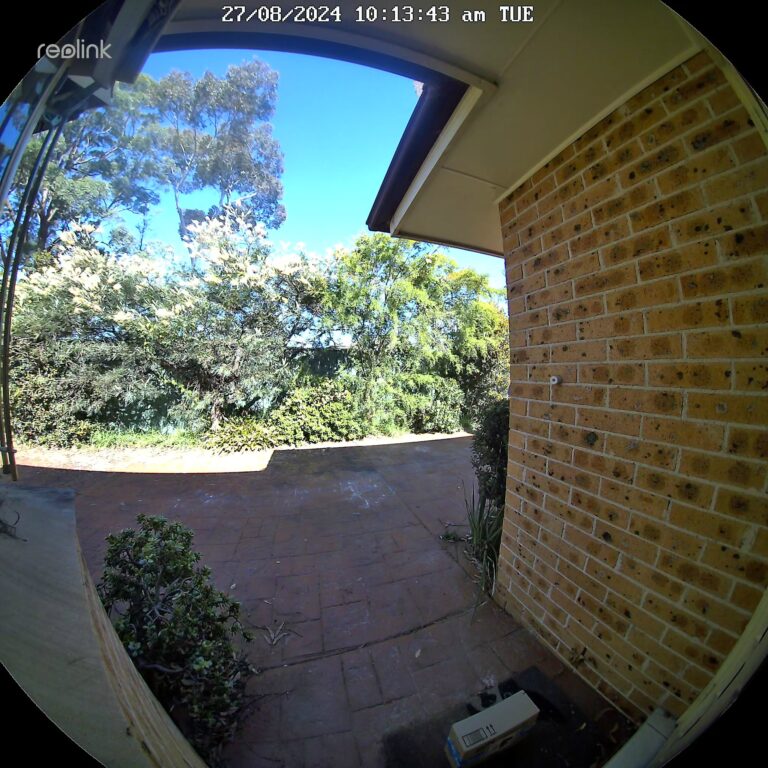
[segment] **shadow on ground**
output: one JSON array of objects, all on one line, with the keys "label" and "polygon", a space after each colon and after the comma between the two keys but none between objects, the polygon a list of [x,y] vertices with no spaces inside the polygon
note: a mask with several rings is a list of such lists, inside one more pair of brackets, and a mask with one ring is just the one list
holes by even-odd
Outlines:
[{"label": "shadow on ground", "polygon": [[[22,467],[22,484],[75,488],[79,538],[91,573],[98,581],[107,534],[134,525],[137,513],[157,514],[185,523],[195,531],[195,546],[213,571],[218,587],[241,601],[246,624],[256,631],[250,659],[262,672],[252,682],[259,704],[227,754],[232,768],[296,768],[427,765],[402,740],[393,748],[392,735],[421,722],[433,744],[447,736],[446,718],[460,712],[474,694],[533,667],[556,684],[559,695],[572,702],[599,742],[598,755],[609,755],[631,732],[619,714],[492,602],[482,602],[461,555],[461,545],[440,541],[446,523],[461,523],[466,516],[463,496],[470,494],[474,477],[470,461],[471,437],[419,442],[277,451],[264,471],[215,474],[136,474]],[[579,768],[582,757],[575,752],[561,764]]]}]

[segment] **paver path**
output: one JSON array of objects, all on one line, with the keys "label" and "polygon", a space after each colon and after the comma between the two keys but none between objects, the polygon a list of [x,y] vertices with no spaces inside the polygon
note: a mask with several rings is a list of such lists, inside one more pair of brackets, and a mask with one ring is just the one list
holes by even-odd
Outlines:
[{"label": "paver path", "polygon": [[22,467],[22,484],[74,487],[80,539],[91,573],[98,580],[106,533],[134,525],[137,512],[163,515],[189,525],[195,531],[195,546],[212,569],[218,586],[241,600],[246,625],[288,631],[274,646],[267,642],[268,631],[256,629],[250,659],[262,672],[253,681],[254,692],[264,696],[228,754],[232,768],[333,766],[339,768],[383,765],[382,737],[388,731],[437,714],[515,672],[536,664],[551,676],[592,716],[607,705],[569,672],[520,625],[491,602],[477,608],[478,590],[459,561],[458,545],[439,540],[445,523],[465,520],[464,485],[470,493],[474,476],[470,461],[471,437],[391,444],[275,451],[265,469],[217,474],[213,456],[209,474],[145,474]]}]

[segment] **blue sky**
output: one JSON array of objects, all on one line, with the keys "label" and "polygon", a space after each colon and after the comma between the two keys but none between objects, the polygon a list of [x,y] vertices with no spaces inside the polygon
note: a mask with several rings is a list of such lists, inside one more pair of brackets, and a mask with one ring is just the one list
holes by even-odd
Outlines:
[{"label": "blue sky", "polygon": [[[229,66],[257,56],[279,73],[278,102],[272,125],[284,155],[283,200],[287,215],[284,224],[269,236],[273,242],[303,243],[306,250],[322,254],[339,243],[350,247],[359,233],[367,232],[365,221],[417,98],[413,81],[374,69],[318,57],[271,51],[210,50],[153,54],[147,61],[144,72],[158,79],[174,69],[187,71],[198,77],[208,70],[221,77]],[[170,194],[153,217],[147,238],[161,240],[181,250],[177,219]],[[455,249],[445,249],[461,265],[488,274],[496,288],[505,285],[502,259]],[[199,198],[190,200],[190,207],[208,207]],[[208,205],[215,201],[215,194],[206,199]]]}]

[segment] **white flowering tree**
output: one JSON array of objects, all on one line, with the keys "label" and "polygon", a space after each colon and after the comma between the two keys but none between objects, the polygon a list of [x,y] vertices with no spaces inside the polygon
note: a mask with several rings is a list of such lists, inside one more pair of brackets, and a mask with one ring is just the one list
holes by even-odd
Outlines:
[{"label": "white flowering tree", "polygon": [[51,264],[20,277],[14,328],[14,402],[21,433],[63,443],[83,438],[94,423],[120,427],[149,427],[170,423],[201,428],[216,426],[224,415],[250,410],[271,399],[290,382],[292,357],[297,349],[291,342],[307,334],[315,320],[311,310],[320,293],[322,276],[302,254],[273,254],[263,226],[250,224],[234,207],[221,216],[191,225],[188,232],[189,261],[185,264],[160,253],[114,253],[99,243],[92,227],[78,226],[63,234]]}]

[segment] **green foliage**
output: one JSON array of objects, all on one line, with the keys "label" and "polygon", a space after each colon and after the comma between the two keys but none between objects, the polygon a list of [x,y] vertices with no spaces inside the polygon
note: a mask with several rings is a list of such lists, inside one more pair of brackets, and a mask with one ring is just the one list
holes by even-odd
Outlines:
[{"label": "green foliage", "polygon": [[224,422],[219,429],[210,433],[207,439],[209,447],[224,452],[255,450],[282,445],[295,445],[358,439],[367,434],[354,397],[337,382],[325,380],[314,385],[296,388],[263,420],[252,417],[236,418]]},{"label": "green foliage", "polygon": [[416,374],[412,373],[399,375],[395,380],[395,404],[408,430],[418,433],[449,433],[457,431],[461,428],[460,418],[464,396],[458,384],[453,380],[430,374]]},{"label": "green foliage", "polygon": [[[176,70],[158,81],[141,74],[134,84],[117,84],[110,107],[88,111],[66,124],[33,205],[33,219],[30,237],[38,252],[47,251],[74,221],[96,226],[125,212],[147,216],[165,190],[172,191],[182,236],[188,223],[205,217],[206,213],[185,208],[184,196],[204,189],[215,194],[218,202],[207,213],[215,217],[238,198],[242,198],[244,212],[251,224],[259,221],[277,229],[285,218],[281,197],[282,153],[269,125],[276,105],[278,75],[265,64],[256,59],[229,67],[223,78],[208,72],[198,79]],[[24,155],[8,211],[17,208],[43,138],[33,138]],[[0,226],[10,224],[6,212]]]},{"label": "green foliage", "polygon": [[160,517],[138,515],[138,530],[127,530],[109,536],[103,575],[97,589],[106,610],[112,614],[115,628],[128,653],[154,693],[202,757],[212,766],[219,765],[223,746],[233,737],[245,712],[246,698],[245,689],[252,672],[243,652],[235,647],[233,641],[251,639],[240,623],[240,604],[214,588],[210,580],[210,569],[198,565],[200,555],[191,549],[193,534],[188,528]]},{"label": "green foliage", "polygon": [[504,510],[505,500],[508,448],[509,418],[509,401],[505,399],[492,402],[482,413],[474,436],[472,452],[472,462],[478,481],[480,501],[486,500],[500,510]]},{"label": "green foliage", "polygon": [[468,556],[475,564],[478,570],[480,586],[483,592],[493,592],[495,585],[497,565],[503,525],[503,509],[490,502],[488,498],[481,495],[476,499],[473,489],[471,500],[465,498],[468,520],[469,532],[466,538],[467,545],[466,550]]}]

